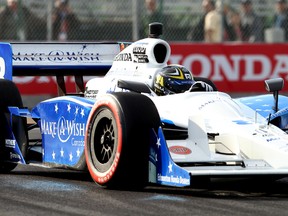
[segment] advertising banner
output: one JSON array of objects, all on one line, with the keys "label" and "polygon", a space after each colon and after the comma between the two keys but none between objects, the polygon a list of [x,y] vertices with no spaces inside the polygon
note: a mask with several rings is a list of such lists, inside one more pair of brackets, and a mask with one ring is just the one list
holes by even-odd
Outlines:
[{"label": "advertising banner", "polygon": [[[171,52],[170,63],[183,65],[192,71],[194,76],[206,77],[212,80],[216,85],[220,91],[235,93],[240,92],[265,92],[264,84],[264,80],[271,78],[282,77],[286,80],[288,73],[288,44],[208,44],[171,44]],[[288,85],[284,85],[284,89],[288,90]]]}]

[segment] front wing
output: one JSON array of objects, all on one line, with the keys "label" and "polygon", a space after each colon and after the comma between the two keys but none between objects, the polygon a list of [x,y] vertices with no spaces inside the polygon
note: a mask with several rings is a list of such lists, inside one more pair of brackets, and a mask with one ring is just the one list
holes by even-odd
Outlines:
[{"label": "front wing", "polygon": [[240,177],[263,176],[288,176],[288,169],[284,168],[275,169],[263,160],[242,159],[238,159],[226,161],[210,161],[196,163],[180,163],[178,164],[174,162],[170,154],[164,135],[161,126],[156,133],[155,131],[151,132],[151,140],[149,158],[149,182],[167,186],[184,187],[193,185],[194,177]]}]

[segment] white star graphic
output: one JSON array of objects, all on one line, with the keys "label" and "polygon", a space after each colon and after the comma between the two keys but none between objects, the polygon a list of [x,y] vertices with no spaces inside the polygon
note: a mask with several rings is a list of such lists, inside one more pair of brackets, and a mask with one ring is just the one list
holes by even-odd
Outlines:
[{"label": "white star graphic", "polygon": [[75,114],[76,115],[78,115],[79,107],[76,107]]},{"label": "white star graphic", "polygon": [[73,159],[72,151],[69,155],[69,160],[72,161]]},{"label": "white star graphic", "polygon": [[169,173],[173,172],[172,171],[172,165],[170,161],[169,163],[169,167],[168,165]]},{"label": "white star graphic", "polygon": [[55,108],[54,106],[55,110],[56,114],[58,111],[58,104],[55,104]]},{"label": "white star graphic", "polygon": [[55,160],[56,153],[53,151],[52,156],[53,160]]},{"label": "white star graphic", "polygon": [[62,147],[60,153],[61,157],[64,157],[64,151]]},{"label": "white star graphic", "polygon": [[160,138],[158,138],[156,144],[159,149],[160,145],[161,147]]},{"label": "white star graphic", "polygon": [[76,152],[77,153],[77,157],[80,157],[80,152],[79,147]]},{"label": "white star graphic", "polygon": [[81,113],[80,113],[83,119],[84,115],[85,117],[84,109],[81,109]]},{"label": "white star graphic", "polygon": [[67,111],[70,113],[71,108],[70,103],[67,105]]},{"label": "white star graphic", "polygon": [[155,160],[157,163],[158,159],[157,158],[157,154],[155,154]]}]

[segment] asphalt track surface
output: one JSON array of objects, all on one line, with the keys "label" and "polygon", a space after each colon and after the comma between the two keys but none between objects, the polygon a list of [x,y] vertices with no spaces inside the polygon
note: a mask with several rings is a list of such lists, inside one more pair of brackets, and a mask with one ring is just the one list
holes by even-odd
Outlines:
[{"label": "asphalt track surface", "polygon": [[[231,216],[242,215],[288,215],[288,177],[274,182],[266,182],[259,179],[255,180],[239,179],[213,179],[212,182],[204,187],[199,186],[191,188],[173,188],[150,186],[140,191],[130,191],[110,190],[96,185],[91,179],[88,173],[81,173],[73,171],[50,169],[20,165],[12,172],[8,174],[0,174],[0,215],[50,215],[104,215],[157,215],[161,216],[176,215],[227,215]],[[133,179],[133,172],[131,176]]]}]

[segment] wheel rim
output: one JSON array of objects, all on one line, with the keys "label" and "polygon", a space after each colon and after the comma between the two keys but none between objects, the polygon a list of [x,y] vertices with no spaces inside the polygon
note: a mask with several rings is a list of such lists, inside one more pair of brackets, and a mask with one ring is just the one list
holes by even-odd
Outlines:
[{"label": "wheel rim", "polygon": [[101,144],[96,146],[95,147],[95,153],[98,161],[102,163],[107,163],[111,157],[113,152],[115,138],[114,135],[114,131],[112,123],[113,122],[109,119],[103,119],[100,125],[101,125],[96,131],[95,140]]},{"label": "wheel rim", "polygon": [[95,123],[92,128],[91,133],[91,151],[92,161],[96,169],[101,172],[106,172],[112,165],[115,157],[117,145],[117,128],[115,120],[112,115],[111,111],[106,109],[107,110],[100,110],[98,114],[95,118]]}]

